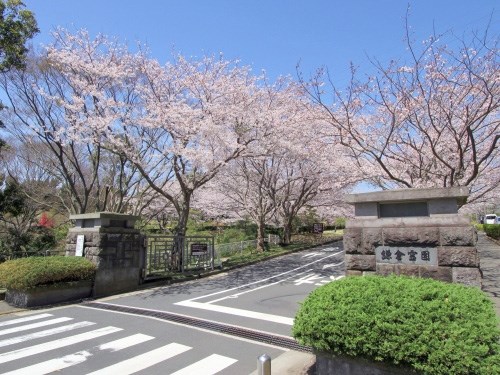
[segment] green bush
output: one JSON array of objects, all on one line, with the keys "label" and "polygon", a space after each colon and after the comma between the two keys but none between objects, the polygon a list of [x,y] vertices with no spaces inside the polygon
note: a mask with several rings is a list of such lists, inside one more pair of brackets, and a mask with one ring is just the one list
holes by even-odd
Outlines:
[{"label": "green bush", "polygon": [[496,239],[500,239],[500,224],[484,224],[483,227],[485,232],[488,236]]},{"label": "green bush", "polygon": [[427,374],[500,374],[500,334],[498,323],[492,303],[488,296],[476,288],[433,280],[393,276],[388,277],[367,276],[363,277],[350,277],[330,283],[317,289],[310,294],[297,313],[293,328],[293,335],[302,344],[331,353],[362,357],[377,361],[410,366]]},{"label": "green bush", "polygon": [[85,258],[77,257],[52,256],[50,257],[33,257],[10,260],[0,264],[0,285],[8,289],[22,290],[27,290],[37,286],[69,281],[90,280],[94,278],[96,269],[95,265]]}]

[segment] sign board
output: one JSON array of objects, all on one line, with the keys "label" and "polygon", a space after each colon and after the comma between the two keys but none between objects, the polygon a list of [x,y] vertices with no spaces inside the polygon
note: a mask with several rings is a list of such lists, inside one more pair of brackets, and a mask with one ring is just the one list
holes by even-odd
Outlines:
[{"label": "sign board", "polygon": [[83,256],[84,244],[85,235],[77,235],[76,247],[75,256]]},{"label": "sign board", "polygon": [[208,251],[208,244],[204,243],[194,243],[190,245],[191,249],[191,255],[196,256],[206,255]]},{"label": "sign board", "polygon": [[316,234],[322,234],[323,232],[323,223],[314,223],[313,226],[313,233]]},{"label": "sign board", "polygon": [[416,265],[438,266],[437,255],[437,248],[425,247],[401,246],[379,246],[375,248],[376,258],[376,263],[397,264]]}]

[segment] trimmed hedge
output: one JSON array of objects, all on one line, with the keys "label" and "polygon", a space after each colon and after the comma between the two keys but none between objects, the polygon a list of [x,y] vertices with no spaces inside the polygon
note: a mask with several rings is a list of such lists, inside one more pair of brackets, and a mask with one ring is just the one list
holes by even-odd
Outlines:
[{"label": "trimmed hedge", "polygon": [[306,299],[296,315],[292,334],[301,344],[310,346],[321,351],[409,366],[428,374],[500,374],[500,331],[492,302],[487,295],[476,288],[429,279],[423,279],[395,276],[366,276],[362,277],[350,277],[330,283],[315,290]]},{"label": "trimmed hedge", "polygon": [[70,281],[89,280],[95,279],[96,266],[87,259],[79,257],[50,256],[48,257],[33,257],[10,260],[0,264],[0,285],[8,289],[12,289],[22,291],[38,286]]},{"label": "trimmed hedge", "polygon": [[484,224],[483,227],[484,230],[487,235],[492,238],[496,239],[500,239],[500,224]]}]

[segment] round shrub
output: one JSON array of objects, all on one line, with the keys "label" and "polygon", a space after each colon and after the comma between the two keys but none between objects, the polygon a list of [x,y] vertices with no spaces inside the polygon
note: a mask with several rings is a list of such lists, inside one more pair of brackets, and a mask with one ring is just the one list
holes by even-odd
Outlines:
[{"label": "round shrub", "polygon": [[313,291],[303,303],[295,318],[293,333],[298,342],[321,351],[350,356],[356,356],[389,363],[406,365],[427,374],[500,374],[500,333],[493,305],[487,295],[476,288],[434,280],[394,276],[366,276],[362,277],[350,277],[330,283]]},{"label": "round shrub", "polygon": [[94,278],[96,270],[96,266],[87,259],[79,257],[51,256],[49,257],[33,257],[10,260],[0,264],[0,286],[10,289],[24,291],[37,286],[71,281],[90,280]]}]

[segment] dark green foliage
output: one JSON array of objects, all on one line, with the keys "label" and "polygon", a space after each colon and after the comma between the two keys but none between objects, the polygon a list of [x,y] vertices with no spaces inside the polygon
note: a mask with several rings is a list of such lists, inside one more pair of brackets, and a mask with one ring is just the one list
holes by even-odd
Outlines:
[{"label": "dark green foliage", "polygon": [[51,257],[34,257],[10,260],[0,264],[0,285],[6,288],[24,291],[37,286],[69,281],[92,280],[95,275],[96,266],[87,259],[79,257],[49,256]]},{"label": "dark green foliage", "polygon": [[0,71],[5,71],[11,68],[24,68],[27,49],[25,45],[27,41],[33,37],[39,30],[35,19],[32,12],[24,8],[24,4],[19,0],[0,0]]},{"label": "dark green foliage", "polygon": [[47,250],[53,250],[56,246],[56,241],[53,228],[41,226],[37,222],[37,216],[39,212],[39,206],[28,199],[23,190],[23,186],[10,179],[5,182],[5,187],[0,193],[0,262],[5,260],[34,255],[44,255]]},{"label": "dark green foliage", "polygon": [[496,239],[500,239],[500,224],[484,224],[483,227],[486,234],[490,237]]},{"label": "dark green foliage", "polygon": [[477,288],[440,282],[435,280],[393,276],[389,277],[367,276],[363,277],[350,277],[328,284],[313,291],[304,302],[296,316],[293,331],[294,337],[301,343],[323,351],[367,358],[378,361],[408,365],[427,374],[500,374],[500,333],[496,316],[490,298]]}]

